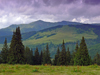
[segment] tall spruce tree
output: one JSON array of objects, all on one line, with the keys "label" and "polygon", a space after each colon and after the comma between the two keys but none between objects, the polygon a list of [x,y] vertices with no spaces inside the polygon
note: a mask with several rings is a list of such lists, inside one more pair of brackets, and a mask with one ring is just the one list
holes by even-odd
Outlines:
[{"label": "tall spruce tree", "polygon": [[100,65],[100,54],[97,53],[99,52],[97,52],[93,59],[93,63],[99,65]]},{"label": "tall spruce tree", "polygon": [[62,46],[62,51],[60,52],[59,61],[59,65],[66,65],[66,50],[64,40],[63,41],[62,45],[61,48]]},{"label": "tall spruce tree", "polygon": [[40,58],[39,56],[40,64],[41,65],[43,61],[43,53],[41,49]]},{"label": "tall spruce tree", "polygon": [[9,64],[15,64],[16,62],[15,55],[16,51],[14,47],[15,47],[16,43],[16,33],[14,31],[13,34],[10,46],[9,50],[9,54],[8,55],[7,60]]},{"label": "tall spruce tree", "polygon": [[74,65],[74,61],[75,55],[77,52],[79,48],[78,45],[78,41],[76,44],[75,50],[72,51],[71,59],[70,64],[70,65]]},{"label": "tall spruce tree", "polygon": [[78,46],[78,41],[76,44],[75,52],[77,52],[79,47]]},{"label": "tall spruce tree", "polygon": [[59,59],[60,51],[58,46],[57,52],[54,59],[54,65],[59,65]]},{"label": "tall spruce tree", "polygon": [[44,48],[43,53],[43,58],[42,63],[43,65],[46,64],[46,52]]},{"label": "tall spruce tree", "polygon": [[7,44],[7,40],[6,37],[4,43],[1,53],[1,57],[2,63],[7,63],[8,51],[9,49]]},{"label": "tall spruce tree", "polygon": [[77,65],[86,65],[86,66],[91,64],[91,59],[88,53],[88,51],[85,41],[84,37],[83,36],[80,44],[80,47],[75,55],[74,64]]},{"label": "tall spruce tree", "polygon": [[46,52],[45,50],[46,54],[45,53],[46,56],[46,64],[51,64],[51,59],[49,49],[48,44],[47,42],[46,48]]},{"label": "tall spruce tree", "polygon": [[27,46],[26,46],[24,55],[25,57],[25,62],[26,64],[30,64],[33,65],[33,51]]},{"label": "tall spruce tree", "polygon": [[36,47],[35,54],[34,58],[35,56],[35,62],[34,60],[35,65],[39,65],[40,61],[39,63],[39,55],[38,48]]},{"label": "tall spruce tree", "polygon": [[71,55],[69,50],[69,46],[66,53],[66,59],[67,57],[66,61],[66,65],[69,65],[71,60]]},{"label": "tall spruce tree", "polygon": [[25,62],[24,51],[25,53],[24,46],[21,39],[23,38],[21,38],[20,27],[19,27],[17,28],[16,29],[16,30],[13,34],[13,35],[10,46],[8,58],[8,63],[13,64],[24,64]]},{"label": "tall spruce tree", "polygon": [[74,63],[75,51],[73,49],[71,56],[71,58],[70,65],[74,65]]}]

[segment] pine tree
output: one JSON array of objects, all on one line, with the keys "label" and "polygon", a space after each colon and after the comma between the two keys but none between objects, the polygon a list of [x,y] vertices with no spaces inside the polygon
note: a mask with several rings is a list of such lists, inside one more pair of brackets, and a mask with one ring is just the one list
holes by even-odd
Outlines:
[{"label": "pine tree", "polygon": [[59,65],[59,59],[60,51],[58,46],[57,52],[54,59],[54,65]]},{"label": "pine tree", "polygon": [[71,56],[71,58],[70,65],[74,65],[74,63],[75,51],[73,49]]},{"label": "pine tree", "polygon": [[59,61],[59,65],[66,65],[66,50],[64,41],[63,39],[62,47],[62,51],[60,52]]},{"label": "pine tree", "polygon": [[9,49],[7,43],[7,39],[5,38],[4,44],[2,49],[1,54],[2,63],[7,63],[8,51]]},{"label": "pine tree", "polygon": [[46,64],[46,52],[44,48],[43,53],[43,58],[42,63],[43,65]]},{"label": "pine tree", "polygon": [[24,51],[24,46],[21,39],[23,38],[21,38],[20,27],[19,27],[17,28],[16,29],[16,30],[13,34],[13,35],[10,46],[8,58],[8,63],[13,64],[21,64],[25,63],[25,59],[24,55],[25,49]]},{"label": "pine tree", "polygon": [[76,44],[75,52],[77,52],[79,47],[78,46],[78,41]]},{"label": "pine tree", "polygon": [[40,62],[40,66],[42,64],[43,60],[43,53],[41,49],[40,60],[39,58]]},{"label": "pine tree", "polygon": [[35,65],[39,65],[39,55],[38,48],[36,47],[35,54],[34,58],[35,56],[35,62],[34,60]]},{"label": "pine tree", "polygon": [[16,63],[15,60],[16,62],[15,55],[16,52],[14,51],[16,51],[14,47],[16,46],[16,35],[14,31],[13,34],[10,46],[9,50],[9,54],[8,55],[7,60],[9,64],[15,64]]},{"label": "pine tree", "polygon": [[78,41],[76,44],[75,50],[73,50],[71,57],[70,65],[74,65],[74,61],[75,55],[77,52],[79,48],[78,45]]},{"label": "pine tree", "polygon": [[93,60],[93,63],[99,65],[100,65],[100,54],[97,53],[99,52],[97,52]]},{"label": "pine tree", "polygon": [[88,50],[86,45],[84,37],[83,36],[80,44],[80,47],[75,55],[74,64],[77,65],[90,65],[91,64],[91,60],[89,54],[88,55]]},{"label": "pine tree", "polygon": [[71,55],[69,50],[69,46],[66,53],[66,59],[67,57],[66,61],[66,65],[69,65],[71,60]]},{"label": "pine tree", "polygon": [[31,50],[30,49],[28,46],[26,46],[24,56],[25,56],[25,60],[26,64],[31,64],[32,66],[33,62],[33,51]]},{"label": "pine tree", "polygon": [[25,59],[24,55],[25,49],[24,51],[24,46],[21,39],[23,38],[21,38],[20,27],[19,27],[17,28],[16,29],[16,36],[17,40],[16,44],[15,48],[16,46],[17,56],[17,62],[18,64],[22,64],[25,63]]},{"label": "pine tree", "polygon": [[45,53],[46,56],[46,64],[51,64],[50,52],[49,51],[48,42],[46,46],[46,52],[45,50],[46,54]]}]

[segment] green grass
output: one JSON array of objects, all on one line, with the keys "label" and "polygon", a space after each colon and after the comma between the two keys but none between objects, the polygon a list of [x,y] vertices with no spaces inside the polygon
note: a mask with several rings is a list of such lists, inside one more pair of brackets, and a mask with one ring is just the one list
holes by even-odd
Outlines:
[{"label": "green grass", "polygon": [[[45,32],[39,32],[33,36],[32,36],[28,39],[22,42],[26,45],[39,44],[45,43],[49,43],[52,42],[54,44],[61,44],[63,39],[66,41],[64,42],[75,42],[81,39],[83,35],[85,38],[86,39],[96,39],[98,36],[92,31],[94,30],[85,31],[85,29],[83,33],[78,33],[81,31],[76,29],[78,28],[66,26],[61,27],[63,28],[57,28],[53,30],[43,31]],[[49,37],[46,37],[52,34],[56,34]],[[37,38],[38,37],[40,38]]]},{"label": "green grass", "polygon": [[50,65],[44,66],[42,65],[38,66],[34,65],[18,65],[20,64],[15,65],[1,64],[0,67],[0,75],[100,75],[100,66],[95,65],[85,66],[48,66]]}]

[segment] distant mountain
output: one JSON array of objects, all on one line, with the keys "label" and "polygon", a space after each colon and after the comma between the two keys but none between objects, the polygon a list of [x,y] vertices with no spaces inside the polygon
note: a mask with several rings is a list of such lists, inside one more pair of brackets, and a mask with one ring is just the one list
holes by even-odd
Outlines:
[{"label": "distant mountain", "polygon": [[46,22],[39,20],[40,21],[36,21],[28,24],[20,24],[18,25],[14,24],[6,28],[0,29],[0,36],[12,35],[12,33],[16,28],[17,27],[19,26],[21,28],[21,32],[24,33],[32,31],[37,31],[41,30],[52,27],[60,25],[81,25],[81,23],[73,22],[66,21],[58,22]]},{"label": "distant mountain", "polygon": [[[100,45],[96,45],[100,43],[100,26],[98,25],[83,24],[79,25],[59,25],[52,27],[48,28],[38,31],[32,31],[24,33],[22,33],[22,38],[24,39],[22,39],[25,46],[28,46],[34,50],[35,50],[36,47],[38,47],[40,52],[41,49],[42,51],[48,42],[49,46],[49,48],[52,55],[52,56],[54,55],[56,51],[58,46],[60,47],[61,50],[61,48],[62,40],[64,39],[65,40],[66,50],[68,46],[70,50],[71,51],[75,49],[75,45],[78,40],[79,44],[83,35],[84,36],[89,50],[89,52],[93,59],[94,54],[95,55],[93,52],[95,51],[95,53],[98,51],[99,51],[98,47],[96,47]],[[0,38],[0,44],[1,42],[0,48],[1,48],[4,41],[5,37],[7,38],[8,43],[10,43],[12,36],[2,36]],[[96,50],[93,49],[96,48]]]},{"label": "distant mountain", "polygon": [[100,25],[98,24],[85,24],[74,22],[70,22],[66,21],[58,22],[50,23],[52,22],[45,22],[40,20],[38,21],[27,24],[13,25],[12,25],[6,28],[2,29],[0,29],[0,51],[3,45],[3,41],[4,43],[5,38],[7,38],[8,44],[9,46],[12,37],[12,33],[16,28],[16,27],[20,26],[22,34],[23,42],[25,46],[28,46],[34,50],[35,50],[36,47],[40,48],[39,49],[39,51],[44,49],[47,43],[49,44],[49,49],[51,53],[51,57],[52,55],[53,57],[56,52],[58,45],[60,48],[61,49],[62,40],[64,39],[65,40],[66,50],[68,46],[71,52],[75,49],[75,45],[78,40],[79,44],[83,35],[84,36],[89,50],[89,52],[92,58],[93,58],[93,57],[97,51],[98,52],[100,53],[99,47],[100,43]]}]

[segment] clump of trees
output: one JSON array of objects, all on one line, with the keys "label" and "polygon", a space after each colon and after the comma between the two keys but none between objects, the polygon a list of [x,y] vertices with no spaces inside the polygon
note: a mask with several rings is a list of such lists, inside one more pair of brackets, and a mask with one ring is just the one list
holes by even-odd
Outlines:
[{"label": "clump of trees", "polygon": [[25,47],[22,42],[22,39],[20,31],[20,27],[17,27],[15,32],[13,32],[13,34],[10,46],[9,48],[7,44],[7,39],[5,38],[4,44],[2,50],[0,54],[0,63],[16,64],[26,64],[37,65],[46,64],[61,65],[81,65],[85,66],[90,65],[95,63],[99,65],[100,65],[100,55],[97,53],[92,62],[90,55],[89,57],[89,55],[86,43],[85,44],[85,40],[83,36],[80,44],[80,45],[79,47],[77,42],[76,45],[76,47],[74,51],[73,50],[72,54],[70,53],[69,48],[69,46],[66,51],[66,47],[65,44],[64,39],[62,44],[61,47],[61,51],[58,46],[57,51],[53,60],[54,61],[51,61],[50,52],[49,53],[49,48],[48,44],[47,44],[45,49],[39,53],[38,48],[37,46],[36,49],[34,52],[34,53],[33,55],[33,50],[31,49],[27,46]]},{"label": "clump of trees", "polygon": [[16,64],[29,64],[34,65],[47,64],[51,64],[51,60],[50,55],[48,44],[47,44],[46,48],[47,49],[42,52],[41,50],[41,54],[39,54],[37,46],[34,54],[33,56],[33,50],[31,49],[27,46],[25,47],[23,44],[21,39],[22,39],[20,31],[20,27],[18,27],[17,26],[16,31],[13,32],[12,41],[11,39],[10,49],[7,44],[7,39],[5,39],[4,43],[0,56],[0,61],[1,63]]},{"label": "clump of trees", "polygon": [[91,59],[88,53],[88,50],[83,36],[80,44],[80,47],[79,47],[77,42],[75,51],[73,51],[72,56],[69,50],[69,48],[66,50],[68,51],[66,51],[64,43],[64,39],[62,45],[62,49],[60,53],[58,48],[57,53],[55,56],[54,63],[54,65],[85,65],[86,66],[91,64]]},{"label": "clump of trees", "polygon": [[100,65],[100,54],[98,54],[98,51],[96,55],[95,55],[92,63],[95,64]]}]

